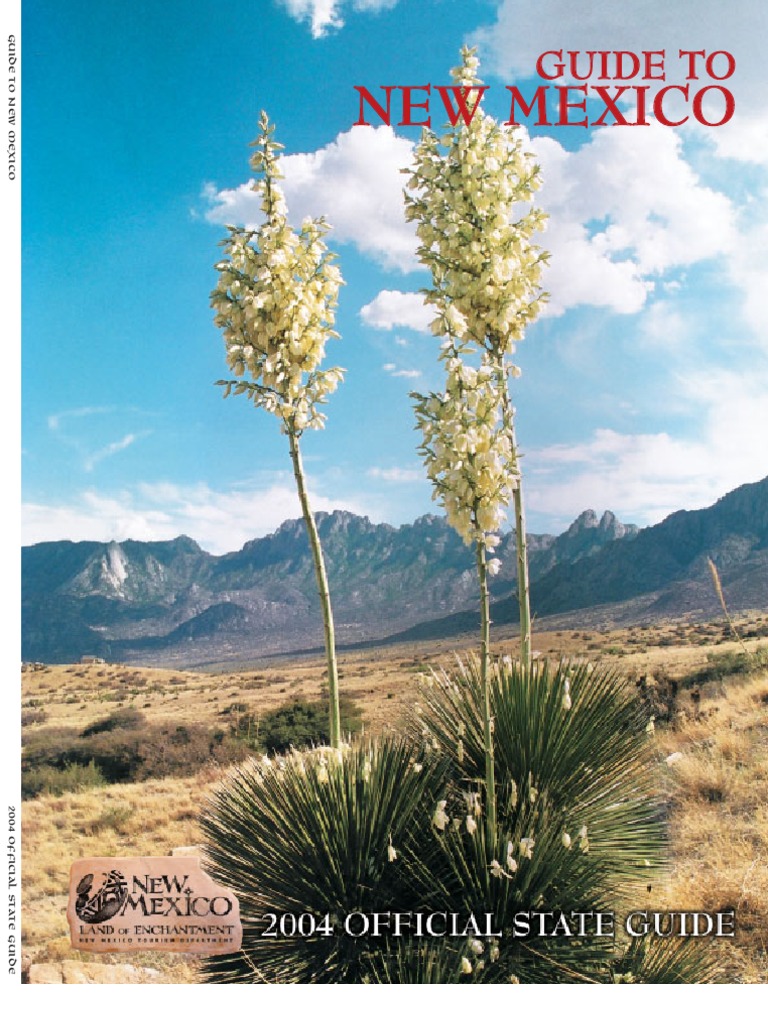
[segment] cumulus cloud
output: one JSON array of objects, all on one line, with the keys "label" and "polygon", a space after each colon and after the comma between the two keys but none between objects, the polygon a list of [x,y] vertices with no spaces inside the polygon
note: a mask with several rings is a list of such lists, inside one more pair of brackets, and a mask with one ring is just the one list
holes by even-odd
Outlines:
[{"label": "cumulus cloud", "polygon": [[[680,136],[673,130],[654,125],[639,131],[597,130],[575,151],[565,149],[556,138],[541,136],[529,141],[543,167],[544,184],[538,199],[551,218],[542,242],[553,255],[545,283],[553,296],[546,315],[553,316],[579,305],[602,306],[626,315],[641,309],[663,273],[733,250],[735,245],[734,212],[729,198],[702,183],[683,153]],[[397,137],[390,127],[356,126],[315,152],[284,156],[285,190],[293,222],[323,213],[332,224],[331,233],[336,242],[349,243],[384,267],[406,271],[417,268],[414,225],[404,222],[401,169],[412,161],[412,143]],[[381,326],[397,324],[425,331],[430,319],[420,297],[386,290],[361,311],[365,321]],[[234,189],[220,190],[208,185],[204,193],[210,207],[206,216],[211,222],[256,225],[260,219],[259,199],[248,182]],[[395,316],[388,316],[386,307],[397,301],[399,309]]]},{"label": "cumulus cloud", "polygon": [[609,507],[625,520],[646,524],[656,522],[679,508],[696,508],[708,505],[728,491],[748,481],[759,480],[768,474],[768,454],[764,440],[768,435],[768,405],[764,398],[768,384],[768,368],[750,377],[724,370],[692,373],[679,382],[680,397],[700,419],[700,425],[694,436],[672,436],[668,432],[626,434],[608,429],[597,429],[590,438],[580,443],[552,445],[529,453],[526,459],[527,477],[526,502],[531,513],[568,519],[586,507]]},{"label": "cumulus cloud", "polygon": [[372,301],[361,308],[360,315],[363,322],[370,326],[386,330],[390,330],[397,326],[407,327],[419,332],[428,333],[430,324],[435,315],[433,307],[425,304],[423,296],[418,293],[393,290],[382,290]]},{"label": "cumulus cloud", "polygon": [[394,7],[399,0],[279,0],[280,3],[296,21],[308,24],[313,38],[322,38],[334,30],[341,29],[344,25],[342,11],[346,8],[358,12],[373,12]]},{"label": "cumulus cloud", "polygon": [[734,207],[726,196],[702,184],[690,164],[685,160],[679,136],[669,129],[654,124],[640,131],[597,130],[579,150],[568,151],[555,139],[543,136],[530,141],[542,166],[544,184],[537,198],[551,218],[543,242],[552,255],[545,283],[552,296],[548,315],[557,315],[577,305],[605,306],[619,313],[635,313],[643,307],[660,274],[735,250],[737,236]]},{"label": "cumulus cloud", "polygon": [[763,179],[762,190],[748,199],[740,212],[740,238],[728,260],[728,273],[732,284],[741,290],[744,297],[741,312],[747,325],[753,330],[755,337],[764,350],[768,352],[768,304],[766,300],[766,281],[768,277],[768,174]]},{"label": "cumulus cloud", "polygon": [[[237,549],[249,540],[273,531],[287,518],[300,518],[301,512],[295,488],[287,483],[276,482],[259,489],[217,491],[204,484],[186,487],[167,482],[139,484],[110,494],[88,489],[64,504],[25,503],[22,510],[22,536],[24,544],[66,539],[77,541],[170,540],[182,534],[190,535],[206,550],[218,554]],[[340,507],[359,514],[370,514],[371,510],[353,496],[329,497],[310,488],[310,501],[314,511],[330,511]]]},{"label": "cumulus cloud", "polygon": [[[282,183],[292,222],[298,225],[304,217],[326,216],[331,225],[331,235],[338,243],[350,243],[386,268],[408,270],[417,267],[415,227],[405,222],[402,198],[403,178],[400,170],[411,163],[413,148],[408,140],[397,137],[390,126],[358,126],[338,135],[334,141],[314,152],[286,155],[281,162],[285,178]],[[261,221],[260,198],[252,190],[250,181],[234,189],[217,190],[212,184],[205,187],[203,196],[211,206],[205,217],[214,223],[256,225]]]},{"label": "cumulus cloud", "polygon": [[759,110],[764,104],[764,63],[760,46],[754,40],[764,38],[768,27],[768,13],[762,0],[734,0],[730,4],[717,0],[677,0],[662,7],[647,0],[623,0],[621,4],[603,0],[587,4],[575,4],[570,0],[540,0],[534,5],[515,0],[501,0],[494,24],[478,29],[473,40],[479,43],[494,72],[510,83],[534,75],[537,56],[548,50],[561,48],[565,51],[628,50],[635,52],[666,50],[667,83],[682,83],[688,64],[678,58],[679,50],[729,51],[736,58],[736,72],[728,82],[736,94],[738,110]]},{"label": "cumulus cloud", "polygon": [[[534,76],[537,57],[548,50],[559,49],[580,53],[597,50],[665,51],[666,80],[643,82],[651,90],[671,84],[685,84],[688,58],[680,58],[679,50],[728,51],[736,61],[735,73],[721,83],[735,95],[735,116],[725,125],[707,129],[691,118],[682,130],[709,137],[717,156],[768,167],[768,114],[765,109],[765,71],[761,47],[754,42],[768,34],[768,9],[762,0],[738,0],[725,4],[718,0],[676,0],[662,9],[646,0],[625,0],[621,4],[611,3],[572,4],[571,0],[542,0],[534,6],[515,0],[504,0],[498,5],[495,23],[478,29],[472,38],[481,48],[487,71],[510,83]],[[713,83],[703,71],[691,84],[694,88]],[[724,74],[724,58],[718,56],[712,70]],[[557,25],[556,39],[552,37],[551,25]]]}]

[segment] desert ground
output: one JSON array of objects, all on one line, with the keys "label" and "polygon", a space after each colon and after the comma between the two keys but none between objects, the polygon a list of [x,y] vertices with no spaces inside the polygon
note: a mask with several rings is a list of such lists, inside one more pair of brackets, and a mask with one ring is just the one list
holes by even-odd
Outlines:
[{"label": "desert ground", "polygon": [[[735,623],[740,639],[736,639],[727,623],[677,621],[602,632],[596,629],[537,631],[533,642],[539,656],[611,662],[637,686],[654,718],[654,740],[658,749],[659,801],[670,822],[671,860],[667,885],[653,900],[658,909],[736,910],[737,935],[717,946],[723,982],[768,983],[768,670],[768,614],[742,614]],[[197,763],[193,773],[93,786],[85,779],[64,793],[44,783],[22,805],[22,951],[24,967],[41,963],[130,963],[144,971],[135,979],[153,983],[194,983],[198,980],[195,956],[168,953],[88,954],[71,950],[65,913],[70,862],[86,856],[163,855],[201,841],[197,818],[200,808],[227,768],[210,760]],[[75,735],[119,711],[141,714],[145,727],[237,729],[245,715],[252,724],[295,699],[316,700],[321,696],[324,673],[322,656],[277,659],[202,673],[107,664],[27,666],[22,674],[23,754],[48,737]],[[340,652],[341,693],[357,702],[365,730],[376,732],[397,726],[415,699],[421,677],[436,668],[449,667],[474,649],[474,637]],[[509,630],[494,635],[493,654],[516,654],[516,640]]]}]

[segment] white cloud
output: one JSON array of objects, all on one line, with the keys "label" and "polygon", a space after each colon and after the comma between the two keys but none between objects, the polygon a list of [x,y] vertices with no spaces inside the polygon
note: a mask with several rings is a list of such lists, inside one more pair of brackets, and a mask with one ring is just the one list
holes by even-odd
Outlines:
[{"label": "white cloud", "polygon": [[340,11],[342,4],[341,0],[280,0],[281,4],[296,21],[309,23],[313,38],[323,38],[330,30],[342,28],[344,24]]},{"label": "white cloud", "polygon": [[763,369],[750,378],[730,371],[695,372],[679,382],[682,400],[686,399],[693,414],[701,414],[701,428],[693,438],[673,437],[668,433],[624,434],[608,429],[597,429],[589,440],[575,444],[553,445],[527,454],[526,502],[531,513],[568,518],[587,507],[612,508],[622,519],[646,524],[656,522],[676,509],[704,507],[742,483],[763,478],[768,474],[768,451],[764,442],[768,434],[768,404],[764,398],[768,384],[768,370]]},{"label": "white cloud", "polygon": [[390,483],[408,483],[419,482],[423,480],[424,475],[422,470],[416,469],[397,467],[385,468],[377,467],[373,467],[368,470],[368,476]]},{"label": "white cloud", "polygon": [[[357,126],[337,136],[333,142],[315,152],[286,155],[281,162],[285,178],[282,183],[292,223],[298,224],[306,217],[326,216],[331,225],[330,235],[338,242],[355,244],[359,251],[389,268],[409,270],[418,266],[415,255],[416,239],[414,227],[405,221],[402,198],[404,178],[400,170],[411,163],[413,147],[410,142],[395,135],[391,127]],[[233,189],[217,191],[213,185],[204,186],[203,197],[212,205],[205,218],[215,223],[255,225],[261,221],[260,198],[251,188],[252,181]]]},{"label": "white cloud", "polygon": [[87,457],[84,464],[84,468],[87,472],[91,472],[96,464],[117,453],[124,450],[134,443],[139,437],[146,436],[147,432],[143,432],[140,434],[129,433],[119,440],[109,444]]},{"label": "white cloud", "polygon": [[360,317],[367,325],[386,330],[390,330],[397,326],[407,327],[419,332],[428,333],[430,324],[435,315],[433,307],[424,303],[424,297],[418,293],[389,290],[382,290],[372,301],[361,308]]},{"label": "white cloud", "polygon": [[[124,434],[119,440],[107,442],[103,436],[107,430],[111,433],[116,429],[114,423],[105,426],[103,422],[97,426],[89,424],[78,432],[75,428],[78,421],[95,417],[102,417],[117,413],[124,415],[125,413],[147,415],[134,407],[121,408],[115,407],[98,407],[84,406],[48,415],[47,424],[56,441],[64,444],[75,451],[81,460],[83,471],[90,473],[102,461],[128,448],[137,441],[151,434],[152,430],[132,431]],[[100,433],[102,442],[101,447],[93,448]]]},{"label": "white cloud", "polygon": [[[293,486],[279,482],[257,489],[220,492],[202,484],[186,488],[166,481],[154,484],[142,484],[109,494],[90,489],[65,503],[45,505],[37,503],[24,503],[22,513],[22,536],[24,544],[66,539],[73,540],[168,540],[183,534],[191,536],[206,550],[218,554],[237,549],[250,539],[271,532],[287,519],[301,517],[300,505]],[[371,510],[353,496],[328,497],[310,488],[310,503],[315,511],[330,511],[340,507],[359,514],[371,514]]]},{"label": "white cloud", "polygon": [[768,351],[768,304],[766,300],[766,282],[768,278],[768,180],[764,180],[763,193],[748,200],[741,209],[740,238],[728,260],[728,270],[731,282],[743,292],[744,299],[740,312],[764,351]]},{"label": "white cloud", "polygon": [[768,166],[768,116],[763,112],[740,114],[732,121],[720,127],[702,130],[714,146],[716,155],[722,159],[728,159],[744,163]]},{"label": "white cloud", "polygon": [[[755,41],[765,38],[768,27],[768,12],[763,0],[678,0],[662,5],[654,0],[601,0],[597,2],[575,4],[570,0],[541,0],[533,5],[518,0],[501,0],[495,24],[480,29],[475,36],[496,73],[509,83],[534,75],[537,56],[549,50],[580,51],[599,51],[629,50],[634,52],[666,50],[666,84],[683,83],[688,63],[679,59],[678,50],[729,51],[736,59],[736,73],[723,84],[733,88],[737,102],[737,112],[759,110],[764,106],[764,61],[761,47]],[[714,70],[721,74],[719,63]]]},{"label": "white cloud", "polygon": [[422,376],[422,371],[415,369],[406,369],[398,368],[395,363],[387,363],[382,366],[383,370],[393,377],[398,378],[415,379]]},{"label": "white cloud", "polygon": [[[538,198],[550,221],[541,243],[553,255],[544,283],[553,296],[544,316],[557,316],[578,306],[602,307],[624,315],[642,310],[656,289],[667,287],[665,275],[702,261],[725,257],[730,280],[745,291],[744,314],[752,325],[763,329],[766,319],[762,282],[768,265],[768,242],[764,228],[767,187],[750,197],[731,198],[704,183],[683,150],[683,136],[675,130],[654,124],[636,131],[607,128],[585,135],[580,149],[568,150],[554,137],[539,136],[529,142],[542,165],[544,184]],[[356,126],[315,152],[284,156],[285,190],[294,224],[307,216],[327,215],[332,225],[331,234],[337,242],[349,243],[382,266],[407,271],[416,268],[414,228],[403,218],[401,169],[412,161],[412,143],[397,137],[390,127]],[[763,123],[759,115],[748,115],[742,128],[704,131],[710,151],[702,166],[728,183],[728,161],[739,156],[754,161],[768,146],[760,142]],[[365,322],[387,329],[400,325],[426,331],[431,317],[418,295],[385,290],[360,312]],[[205,186],[209,221],[255,225],[260,220],[259,200],[248,184],[224,191]]]},{"label": "white cloud", "polygon": [[312,36],[317,39],[328,35],[330,31],[340,29],[345,25],[341,10],[351,7],[353,11],[373,12],[394,7],[399,0],[348,0],[278,0],[296,21],[309,24]]},{"label": "white cloud", "polygon": [[537,198],[550,217],[543,243],[553,256],[544,283],[553,296],[547,315],[557,315],[578,305],[604,306],[625,314],[639,311],[654,288],[657,275],[735,250],[737,237],[733,205],[725,195],[703,185],[683,156],[680,137],[670,129],[652,125],[632,133],[609,128],[596,131],[580,149],[569,152],[554,138],[539,137],[530,141],[541,163],[544,184]]},{"label": "white cloud", "polygon": [[48,426],[53,432],[60,430],[64,422],[70,419],[77,419],[97,415],[108,414],[115,411],[115,407],[80,407],[74,409],[66,410],[62,412],[49,415],[47,421]]},{"label": "white cloud", "polygon": [[[644,0],[574,4],[569,0],[542,0],[533,6],[516,0],[501,0],[495,23],[474,33],[488,69],[508,84],[534,76],[537,57],[551,49],[579,52],[582,63],[588,51],[665,51],[666,80],[656,85],[682,84],[688,72],[679,50],[729,51],[736,60],[736,72],[722,83],[735,97],[735,115],[723,126],[707,128],[690,119],[679,131],[655,125],[632,131],[613,128],[597,132],[593,141],[574,153],[559,152],[554,140],[536,140],[544,162],[546,209],[552,214],[551,231],[545,242],[556,253],[548,282],[555,296],[548,315],[557,314],[577,303],[604,305],[624,314],[641,308],[654,283],[652,277],[668,268],[723,254],[730,255],[726,267],[732,282],[745,291],[744,315],[749,325],[764,334],[768,323],[763,284],[768,265],[764,202],[759,223],[755,205],[741,209],[741,235],[737,234],[733,209],[729,212],[726,198],[697,183],[679,148],[679,138],[697,136],[708,141],[714,160],[733,162],[731,166],[710,164],[733,196],[740,171],[768,166],[768,115],[765,110],[765,70],[762,50],[756,41],[764,38],[768,29],[768,6],[761,0],[676,0],[663,6]],[[587,235],[584,201],[596,209],[593,219],[608,218],[605,232]],[[703,70],[693,87],[713,84]],[[717,58],[716,73],[722,73],[724,58]]]}]

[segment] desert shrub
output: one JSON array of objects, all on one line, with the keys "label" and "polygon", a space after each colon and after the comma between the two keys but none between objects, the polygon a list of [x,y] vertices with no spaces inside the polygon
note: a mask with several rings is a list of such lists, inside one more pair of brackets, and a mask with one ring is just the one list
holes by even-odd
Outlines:
[{"label": "desert shrub", "polygon": [[248,681],[244,681],[242,685],[242,690],[251,690],[262,689],[267,685],[266,681],[262,679],[258,679],[254,678],[254,679]]},{"label": "desert shrub", "polygon": [[22,771],[22,799],[30,799],[41,794],[58,796],[68,793],[106,785],[106,780],[98,767],[92,762],[86,765],[72,764],[59,768],[49,765],[43,765]]},{"label": "desert shrub", "polygon": [[109,783],[124,783],[136,780],[141,761],[138,749],[141,733],[122,729],[113,729],[99,732],[80,739],[67,754],[69,758],[82,764],[92,762],[97,765]]},{"label": "desert shrub", "polygon": [[127,730],[138,729],[144,726],[146,722],[146,718],[142,712],[130,707],[113,712],[108,716],[93,723],[83,730],[82,736],[87,737],[106,732],[112,732],[116,730]]},{"label": "desert shrub", "polygon": [[38,730],[25,736],[22,751],[22,770],[46,766],[62,768],[71,760],[68,755],[73,746],[77,744],[80,735],[77,729],[71,727],[55,726]]},{"label": "desert shrub", "polygon": [[26,727],[32,725],[44,723],[48,719],[48,714],[46,710],[42,708],[31,708],[22,710],[21,717],[21,723],[22,727]]},{"label": "desert shrub", "polygon": [[218,713],[223,716],[235,713],[242,713],[248,711],[248,704],[244,702],[235,702],[228,705]]},{"label": "desert shrub", "polygon": [[139,764],[135,776],[137,780],[159,777],[192,775],[211,762],[224,765],[243,759],[248,753],[245,745],[221,729],[213,729],[199,725],[160,726],[150,730],[143,736],[138,745]]},{"label": "desert shrub", "polygon": [[140,730],[117,730],[92,736],[82,741],[73,753],[74,757],[95,761],[110,782],[141,781],[152,778],[192,775],[209,762],[228,764],[247,755],[246,748],[223,731],[199,725],[156,724]]},{"label": "desert shrub", "polygon": [[134,817],[134,809],[126,804],[117,804],[107,808],[85,828],[89,835],[97,835],[104,831],[116,832],[122,835],[128,834],[130,830],[130,825]]},{"label": "desert shrub", "polygon": [[679,680],[680,684],[685,687],[696,686],[711,682],[720,682],[730,677],[748,675],[768,666],[768,650],[764,646],[752,652],[740,650],[718,653],[711,653],[707,655],[707,664],[701,668],[688,673]]},{"label": "desert shrub", "polygon": [[22,777],[29,780],[26,788],[39,790],[38,776],[61,782],[57,773],[92,766],[98,771],[100,782],[120,783],[172,776],[192,775],[211,762],[225,765],[249,756],[248,745],[226,730],[199,725],[154,724],[128,728],[117,724],[116,720],[139,725],[145,722],[144,716],[132,709],[124,709],[82,732],[66,728],[42,729],[25,744],[22,756]]},{"label": "desert shrub", "polygon": [[[300,698],[295,700],[260,717],[250,712],[239,717],[236,728],[236,735],[247,742],[253,749],[270,753],[284,753],[290,749],[326,745],[329,741],[329,720],[327,703],[323,701],[307,701]],[[357,704],[348,698],[341,697],[339,701],[342,735],[349,736],[358,732],[362,727],[361,710]]]},{"label": "desert shrub", "polygon": [[654,676],[643,674],[635,682],[638,694],[643,703],[649,718],[652,716],[659,723],[674,723],[678,710],[680,683],[677,679],[669,675],[664,669],[659,669]]}]

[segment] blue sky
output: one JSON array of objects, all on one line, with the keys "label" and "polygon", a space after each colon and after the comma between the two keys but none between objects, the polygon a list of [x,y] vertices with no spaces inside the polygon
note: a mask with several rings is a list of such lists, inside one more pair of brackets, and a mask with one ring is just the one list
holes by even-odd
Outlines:
[{"label": "blue sky", "polygon": [[304,451],[315,509],[344,507],[396,525],[436,509],[416,453],[409,390],[438,387],[437,341],[424,330],[429,317],[416,293],[427,281],[415,262],[413,234],[402,218],[400,191],[416,132],[411,129],[357,126],[357,85],[447,83],[462,43],[477,44],[491,113],[507,118],[507,83],[533,89],[536,57],[545,50],[667,50],[670,81],[679,82],[677,49],[729,50],[736,58],[734,119],[722,127],[529,128],[545,181],[539,200],[551,219],[541,242],[551,253],[549,308],[519,347],[516,400],[530,530],[561,530],[585,507],[610,508],[625,520],[649,524],[680,507],[702,507],[732,488],[768,474],[768,318],[764,297],[768,252],[768,78],[759,53],[767,18],[762,0],[596,3],[502,0],[246,0],[228,18],[209,0],[119,3],[114,0],[25,0],[23,7],[23,542],[59,539],[166,539],[186,532],[212,552],[232,550],[298,513],[285,440],[271,417],[239,398],[224,400],[213,382],[226,374],[224,346],[208,305],[223,224],[252,214],[248,157],[260,109],[266,109],[285,148],[285,187],[291,220],[325,214],[345,280],[337,318],[342,339],[329,345],[328,364],[345,366],[347,378],[329,405],[327,430],[305,436]]}]

